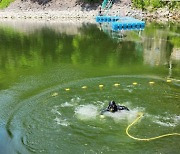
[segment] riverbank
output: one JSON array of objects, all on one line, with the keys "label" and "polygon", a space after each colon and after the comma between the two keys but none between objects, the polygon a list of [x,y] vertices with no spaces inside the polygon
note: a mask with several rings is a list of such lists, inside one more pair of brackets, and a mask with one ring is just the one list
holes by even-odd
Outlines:
[{"label": "riverbank", "polygon": [[[96,10],[86,11],[75,11],[71,10],[73,11],[0,11],[0,20],[11,19],[16,19],[25,20],[23,19],[32,20],[44,20],[48,21],[53,20],[67,21],[68,20],[90,22],[94,22],[95,20],[95,18],[98,14]],[[159,10],[158,10],[155,12],[150,13],[146,12],[142,12],[139,10],[132,10],[128,11],[122,15],[120,15],[124,13],[120,13],[119,10],[115,10],[111,12],[110,11],[108,15],[130,16],[141,20],[156,21],[164,22],[168,21],[175,22],[180,22],[180,15],[173,13],[169,11],[164,12]],[[161,12],[163,13],[158,13]]]},{"label": "riverbank", "polygon": [[23,11],[19,12],[9,11],[1,11],[0,14],[0,18],[1,20],[8,19],[18,19],[23,20],[21,19],[34,20],[48,20],[46,21],[54,20],[65,21],[70,20],[82,21],[87,22],[85,21],[93,22],[96,15],[96,12],[94,11]]},{"label": "riverbank", "polygon": [[[0,10],[0,19],[2,20],[11,19],[15,19],[40,20],[44,20],[48,21],[53,20],[65,21],[69,20],[78,21],[91,22],[95,22],[95,18],[98,14],[100,4],[92,4],[94,5],[78,3],[77,4],[76,0],[64,1],[58,2],[55,5],[52,1],[44,5],[26,1],[27,2],[22,2],[18,0],[17,0],[13,3],[7,8],[3,10]],[[163,22],[169,21],[176,22],[180,22],[180,11],[178,10],[170,10],[167,8],[161,8],[154,11],[153,12],[149,11],[143,11],[139,9],[134,8],[132,5],[131,1],[127,1],[123,0],[120,2],[116,2],[109,11],[105,11],[102,13],[106,15],[119,16],[129,16],[142,20],[148,20],[152,21],[153,20]]]}]

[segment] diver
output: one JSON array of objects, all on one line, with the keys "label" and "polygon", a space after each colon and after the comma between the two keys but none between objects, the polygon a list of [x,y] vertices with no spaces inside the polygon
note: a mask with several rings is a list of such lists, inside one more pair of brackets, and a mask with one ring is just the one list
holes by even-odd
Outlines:
[{"label": "diver", "polygon": [[110,103],[109,101],[109,104],[107,108],[101,111],[101,115],[102,114],[106,112],[112,112],[112,113],[123,110],[129,111],[129,110],[126,106],[116,105],[115,101],[111,101]]}]

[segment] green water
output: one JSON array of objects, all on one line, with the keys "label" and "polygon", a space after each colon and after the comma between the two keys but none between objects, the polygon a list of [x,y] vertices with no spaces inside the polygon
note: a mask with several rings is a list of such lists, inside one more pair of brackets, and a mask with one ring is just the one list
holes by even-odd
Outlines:
[{"label": "green water", "polygon": [[[179,136],[173,136],[156,140],[149,142],[137,141],[130,138],[125,134],[126,127],[135,119],[139,112],[143,112],[144,115],[140,122],[130,129],[130,133],[137,137],[143,138],[147,138],[174,132],[180,133],[180,108],[179,104],[180,90],[180,86],[179,82],[180,78],[180,25],[176,24],[166,24],[148,23],[144,31],[140,32],[135,31],[127,32],[123,32],[123,36],[118,33],[113,33],[107,29],[106,25],[101,27],[98,25],[86,24],[82,25],[64,24],[59,24],[58,28],[48,24],[37,26],[25,24],[19,28],[16,24],[10,24],[6,25],[1,23],[0,30],[0,153],[6,154],[21,153],[28,153],[97,154],[121,153],[128,154],[140,153],[175,154],[179,153],[180,144],[180,140]],[[118,103],[127,106],[131,111],[112,114],[107,114],[104,119],[99,116],[100,111],[105,108],[110,100],[114,100]],[[170,78],[172,82],[165,82]],[[119,83],[119,86],[114,86],[115,83]],[[100,89],[99,85],[105,85]],[[88,87],[83,90],[83,86]],[[155,82],[151,85],[149,82]]]}]

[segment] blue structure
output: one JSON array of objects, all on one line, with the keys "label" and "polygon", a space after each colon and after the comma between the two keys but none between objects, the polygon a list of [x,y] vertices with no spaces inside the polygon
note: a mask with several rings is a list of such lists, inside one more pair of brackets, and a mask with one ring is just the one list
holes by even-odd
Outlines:
[{"label": "blue structure", "polygon": [[134,22],[130,21],[124,21],[122,22],[118,22],[112,23],[112,29],[113,31],[124,30],[141,30],[145,28],[145,22],[143,21],[132,21]]},{"label": "blue structure", "polygon": [[96,22],[101,23],[111,23],[112,27],[113,32],[114,31],[125,30],[141,30],[145,28],[145,22],[131,17],[126,17],[110,16],[97,16],[96,18]]},{"label": "blue structure", "polygon": [[108,22],[116,22],[121,18],[117,16],[97,16],[96,18],[96,22],[101,23],[106,22],[110,23]]}]

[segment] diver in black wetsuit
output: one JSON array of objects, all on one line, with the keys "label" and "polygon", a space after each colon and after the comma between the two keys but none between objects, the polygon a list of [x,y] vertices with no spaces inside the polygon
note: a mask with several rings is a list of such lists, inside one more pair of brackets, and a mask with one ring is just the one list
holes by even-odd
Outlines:
[{"label": "diver in black wetsuit", "polygon": [[106,112],[112,112],[112,113],[123,110],[129,111],[129,109],[128,108],[124,106],[116,105],[115,101],[111,101],[111,103],[110,101],[108,107],[101,112],[101,114],[105,113]]}]

